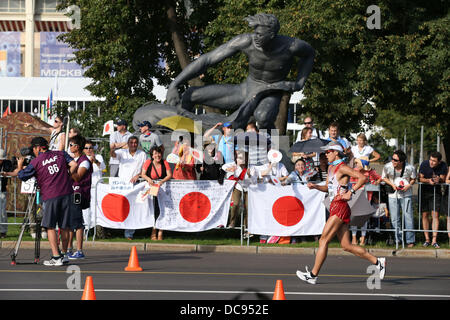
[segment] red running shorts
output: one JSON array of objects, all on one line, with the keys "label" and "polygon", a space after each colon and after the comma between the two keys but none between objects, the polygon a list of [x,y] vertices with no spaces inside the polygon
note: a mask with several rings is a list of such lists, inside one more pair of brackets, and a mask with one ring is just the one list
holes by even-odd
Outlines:
[{"label": "red running shorts", "polygon": [[335,199],[331,202],[330,207],[330,217],[335,215],[341,219],[345,224],[349,224],[350,222],[351,211],[347,201],[336,199]]}]

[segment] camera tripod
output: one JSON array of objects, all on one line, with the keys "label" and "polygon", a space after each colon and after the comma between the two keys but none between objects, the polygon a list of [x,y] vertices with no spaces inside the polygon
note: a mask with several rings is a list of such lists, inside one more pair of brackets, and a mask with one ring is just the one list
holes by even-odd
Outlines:
[{"label": "camera tripod", "polygon": [[38,199],[37,195],[38,191],[37,186],[36,181],[34,184],[33,191],[28,197],[28,203],[27,208],[19,235],[15,246],[11,255],[11,265],[17,265],[16,259],[22,241],[23,235],[25,231],[27,225],[32,225],[31,221],[31,217],[33,217],[36,230],[34,261],[32,264],[38,264],[40,257],[40,252],[41,230],[41,224],[37,217],[37,213],[39,212],[40,208],[38,205]]}]

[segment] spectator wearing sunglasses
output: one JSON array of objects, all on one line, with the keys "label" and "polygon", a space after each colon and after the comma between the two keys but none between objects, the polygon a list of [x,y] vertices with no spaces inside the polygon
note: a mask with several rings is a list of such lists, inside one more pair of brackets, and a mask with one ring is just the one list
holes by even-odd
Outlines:
[{"label": "spectator wearing sunglasses", "polygon": [[103,158],[101,154],[95,154],[95,148],[93,142],[89,140],[87,140],[84,147],[84,152],[85,154],[89,159],[93,165],[92,182],[92,186],[95,186],[99,179],[101,179],[103,174],[103,171],[106,170],[106,166]]},{"label": "spectator wearing sunglasses", "polygon": [[[68,259],[72,260],[79,259],[84,259],[83,246],[83,238],[84,222],[82,211],[90,207],[91,193],[91,187],[93,167],[91,162],[87,156],[83,152],[86,140],[79,135],[69,138],[69,147],[71,152],[74,156],[74,159],[77,163],[77,168],[76,172],[72,174],[73,184],[72,186],[74,194],[74,201],[72,205],[71,215],[72,225],[69,235]],[[77,242],[77,251],[74,253],[71,252],[72,245],[74,234]],[[75,200],[79,194],[79,201]]]},{"label": "spectator wearing sunglasses", "polygon": [[[323,138],[323,133],[321,133],[318,129],[314,127],[314,123],[311,117],[310,118],[309,116],[304,119],[304,128],[311,128],[312,132],[311,133],[311,139],[318,138]],[[297,136],[296,142],[302,141],[303,140],[302,136],[302,132],[304,131],[300,131]]]},{"label": "spectator wearing sunglasses", "polygon": [[[402,239],[400,231],[402,227],[400,211],[400,207],[405,218],[405,223],[404,225],[406,229],[414,229],[412,198],[412,186],[415,182],[417,177],[415,168],[406,162],[406,154],[401,150],[395,150],[392,156],[392,160],[384,166],[382,174],[383,181],[389,186],[388,195],[389,210],[391,214],[391,221],[393,226],[396,230],[395,234],[396,242],[402,243]],[[413,247],[415,244],[415,235],[413,231],[405,231],[407,247]]]},{"label": "spectator wearing sunglasses", "polygon": [[38,130],[47,131],[51,134],[48,147],[50,151],[64,151],[65,143],[65,134],[63,128],[63,118],[60,116],[56,116],[52,127],[42,126],[30,123],[25,123],[23,127],[27,127],[31,126]]}]

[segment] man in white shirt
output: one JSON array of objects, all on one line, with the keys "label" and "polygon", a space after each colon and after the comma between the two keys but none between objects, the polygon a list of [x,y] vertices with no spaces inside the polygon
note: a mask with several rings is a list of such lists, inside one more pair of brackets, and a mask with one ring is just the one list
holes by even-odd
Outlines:
[{"label": "man in white shirt", "polygon": [[136,183],[139,178],[143,165],[146,159],[146,154],[142,150],[138,150],[139,141],[136,136],[131,136],[128,140],[127,144],[128,148],[123,150],[123,148],[118,150],[114,148],[111,151],[111,156],[115,158],[119,161],[119,168],[118,177],[125,181],[132,183]]},{"label": "man in white shirt", "polygon": [[[115,150],[123,148],[128,148],[128,139],[133,135],[127,131],[127,122],[124,120],[120,120],[116,122],[117,127],[117,131],[113,132],[110,136],[110,150],[116,149]],[[111,156],[109,166],[110,164],[110,177],[117,177],[119,170],[119,161],[115,157]]]},{"label": "man in white shirt", "polygon": [[[119,162],[119,168],[118,177],[123,180],[135,184],[139,178],[143,165],[146,159],[146,155],[144,151],[138,149],[139,141],[136,136],[131,136],[128,140],[127,144],[129,149],[118,149],[120,150],[111,149],[111,157],[115,157]],[[125,236],[128,240],[132,240],[135,230],[131,229],[127,229],[125,232]]]}]

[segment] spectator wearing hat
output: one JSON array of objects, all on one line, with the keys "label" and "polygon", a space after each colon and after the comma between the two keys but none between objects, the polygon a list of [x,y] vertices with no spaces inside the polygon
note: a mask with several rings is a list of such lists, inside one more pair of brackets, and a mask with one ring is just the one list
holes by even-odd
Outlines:
[{"label": "spectator wearing hat", "polygon": [[140,149],[142,149],[146,154],[148,159],[149,157],[150,159],[150,151],[154,146],[161,147],[162,153],[163,155],[164,153],[164,147],[159,137],[156,133],[151,132],[150,129],[152,126],[150,122],[146,120],[141,123],[137,125],[140,129],[141,134],[139,137],[139,143]]},{"label": "spectator wearing hat", "polygon": [[[132,135],[127,129],[127,122],[124,120],[119,120],[116,122],[117,130],[113,132],[110,136],[110,149],[118,150],[119,149],[128,149],[128,140]],[[119,169],[120,161],[115,157],[111,156],[109,165],[110,167],[110,177],[117,177],[119,173]]]},{"label": "spectator wearing hat", "polygon": [[62,251],[64,255],[67,251],[69,230],[72,228],[71,213],[72,203],[72,180],[70,176],[77,170],[77,162],[64,151],[53,151],[49,150],[48,142],[43,137],[34,137],[31,142],[31,148],[35,157],[27,167],[23,168],[24,158],[19,158],[17,168],[8,174],[12,176],[18,176],[22,181],[26,181],[33,177],[36,177],[37,185],[40,189],[40,195],[42,202],[43,213],[42,226],[47,229],[48,238],[52,253],[52,259],[44,261],[43,265],[50,266],[62,266],[66,256],[60,254],[57,240],[56,225],[58,225],[61,231],[62,245]]},{"label": "spectator wearing hat", "polygon": [[[223,124],[219,122],[213,127],[205,132],[203,138],[207,141],[214,141],[217,145],[218,151],[222,154],[225,163],[234,163],[234,145],[232,125],[231,122],[227,122],[223,123]],[[221,138],[220,135],[212,135],[214,130],[215,130],[220,126],[222,126],[222,130],[223,134]]]},{"label": "spectator wearing hat", "polygon": [[[6,236],[8,227],[6,223],[8,222],[7,218],[6,207],[7,198],[6,197],[6,188],[8,180],[6,177],[1,177],[0,182],[1,183],[0,188],[0,238],[5,238]],[[0,149],[0,172],[9,172],[13,170],[12,166],[12,162],[6,158],[6,153],[4,149]]]}]

